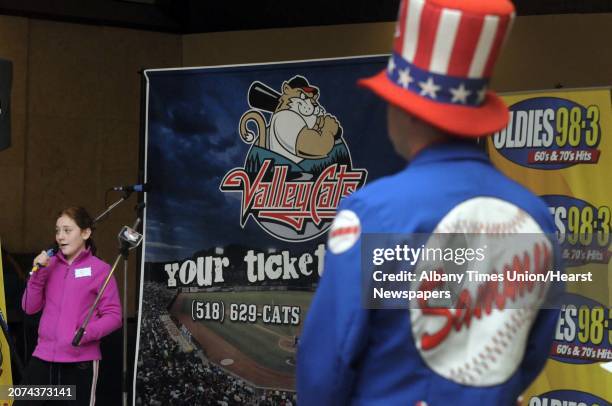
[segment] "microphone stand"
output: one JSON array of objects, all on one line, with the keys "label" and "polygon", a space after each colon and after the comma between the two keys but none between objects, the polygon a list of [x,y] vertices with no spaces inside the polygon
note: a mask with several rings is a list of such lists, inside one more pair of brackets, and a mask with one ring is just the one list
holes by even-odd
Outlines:
[{"label": "microphone stand", "polygon": [[[139,244],[142,239],[136,244],[132,246],[132,243],[121,238],[122,234],[127,226],[119,232],[119,238],[120,244],[119,253],[100,291],[85,320],[75,336],[72,343],[73,346],[78,346],[81,340],[88,322],[100,299],[101,295],[109,281],[121,257],[123,257],[123,266],[124,270],[123,279],[123,299],[122,329],[123,341],[122,356],[123,360],[122,367],[122,406],[128,406],[128,382],[127,365],[128,351],[127,347],[128,337],[128,315],[127,286],[128,258],[129,250],[134,248]],[[121,198],[112,204],[103,212],[93,220],[94,224],[102,220],[116,207],[131,196],[134,190],[124,190]],[[141,220],[140,213],[145,206],[144,201],[135,207],[137,214],[137,219],[131,230],[136,230]]]},{"label": "microphone stand", "polygon": [[123,258],[124,266],[124,288],[123,297],[125,305],[123,307],[123,363],[122,370],[123,404],[127,405],[128,390],[127,381],[127,285],[127,271],[129,250],[136,248],[141,242],[143,237],[136,230],[141,221],[139,216],[131,228],[126,226],[123,227],[118,236],[120,244],[119,253],[116,258],[111,269],[97,295],[86,317],[74,337],[72,343],[73,346],[79,346],[91,318],[121,258]]},{"label": "microphone stand", "polygon": [[[128,285],[127,281],[128,265],[128,260],[129,250],[136,248],[142,240],[142,235],[139,235],[139,241],[130,241],[127,235],[125,239],[121,238],[122,234],[124,235],[126,227],[119,233],[120,247],[120,254],[123,258],[124,270],[123,287],[123,303],[125,304],[123,307],[123,353],[122,376],[122,406],[128,406],[128,371],[127,367],[128,349],[127,309],[127,290]],[[136,231],[141,221],[140,214],[145,205],[144,201],[136,206],[137,218],[132,227],[132,231]]]},{"label": "microphone stand", "polygon": [[10,352],[14,359],[17,367],[17,370],[23,381],[24,375],[24,366],[17,352],[12,338],[9,334],[8,330],[8,326],[5,320],[1,309],[0,312],[0,326],[7,342],[9,346]]}]

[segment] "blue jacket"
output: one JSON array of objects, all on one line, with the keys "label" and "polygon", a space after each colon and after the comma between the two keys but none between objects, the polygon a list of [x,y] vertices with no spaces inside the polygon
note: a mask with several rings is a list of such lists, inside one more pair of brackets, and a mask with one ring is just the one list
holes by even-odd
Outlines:
[{"label": "blue jacket", "polygon": [[[515,371],[503,382],[489,386],[470,385],[447,379],[430,368],[420,355],[413,336],[409,310],[368,310],[361,305],[360,246],[362,238],[348,250],[335,254],[328,250],[325,260],[325,269],[307,315],[298,348],[297,378],[298,402],[302,405],[414,405],[421,401],[429,405],[515,405],[517,398],[542,370],[548,356],[559,311],[540,310],[528,334],[524,354]],[[528,190],[506,177],[493,167],[485,153],[472,144],[459,141],[430,145],[418,154],[404,170],[394,175],[380,179],[368,185],[341,202],[338,212],[349,209],[359,217],[362,233],[431,233],[446,214],[468,199],[484,196],[500,199],[521,208],[549,235],[555,232],[553,220],[546,205]],[[478,340],[478,332],[473,332],[473,339]]]}]

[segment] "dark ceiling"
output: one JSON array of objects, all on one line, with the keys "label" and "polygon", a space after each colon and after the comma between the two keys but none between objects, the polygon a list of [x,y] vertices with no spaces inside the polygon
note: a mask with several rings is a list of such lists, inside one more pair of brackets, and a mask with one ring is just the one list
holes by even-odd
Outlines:
[{"label": "dark ceiling", "polygon": [[[0,0],[0,14],[87,24],[106,25],[182,34],[242,30],[390,21],[395,19],[399,0],[310,0],[306,1],[286,0],[219,1],[199,0],[52,0],[48,1],[34,0]],[[581,13],[612,13],[612,0],[514,0],[519,15]]]}]

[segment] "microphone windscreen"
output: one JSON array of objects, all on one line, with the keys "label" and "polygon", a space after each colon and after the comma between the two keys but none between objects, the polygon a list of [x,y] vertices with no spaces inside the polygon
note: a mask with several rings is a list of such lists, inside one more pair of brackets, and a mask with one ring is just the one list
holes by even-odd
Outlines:
[{"label": "microphone windscreen", "polygon": [[140,184],[134,185],[134,191],[139,192],[149,192],[150,190],[150,185],[146,183],[144,184]]},{"label": "microphone windscreen", "polygon": [[59,249],[59,247],[57,243],[56,243],[46,250],[47,255],[50,257],[54,257]]}]

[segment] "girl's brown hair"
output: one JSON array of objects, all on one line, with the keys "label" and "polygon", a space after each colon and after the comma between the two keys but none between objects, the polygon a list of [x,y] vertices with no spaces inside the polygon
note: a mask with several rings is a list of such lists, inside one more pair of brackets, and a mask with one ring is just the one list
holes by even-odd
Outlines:
[{"label": "girl's brown hair", "polygon": [[[89,213],[83,207],[77,206],[71,206],[59,212],[56,218],[59,218],[65,215],[70,218],[76,223],[79,228],[83,230],[89,228],[92,232],[92,236],[95,228],[94,225],[93,220]],[[97,250],[95,244],[91,235],[86,241],[86,247],[90,249],[92,255],[95,255]]]}]

